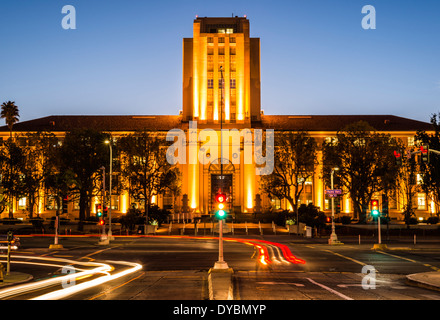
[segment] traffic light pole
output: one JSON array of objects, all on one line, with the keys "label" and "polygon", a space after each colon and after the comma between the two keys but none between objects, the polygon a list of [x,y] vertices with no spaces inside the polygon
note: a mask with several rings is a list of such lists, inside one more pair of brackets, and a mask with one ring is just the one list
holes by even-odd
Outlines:
[{"label": "traffic light pole", "polygon": [[[105,223],[103,223],[102,226],[102,232],[99,243],[97,244],[103,245],[107,245],[109,244],[109,240],[108,237],[105,232]],[[102,206],[101,204],[102,210],[104,210],[105,204],[105,167],[100,168],[103,170],[103,181],[102,200]],[[104,219],[104,216],[101,217]]]},{"label": "traffic light pole", "polygon": [[[223,85],[224,87],[223,71],[222,66],[220,66],[221,78],[222,82],[221,83],[221,92],[220,115],[220,154],[221,188],[221,192],[223,193],[223,174],[222,153],[222,128],[223,116],[222,118],[223,110]],[[229,269],[228,264],[224,261],[223,254],[223,219],[219,219],[219,256],[218,261],[214,264],[214,269]]]}]

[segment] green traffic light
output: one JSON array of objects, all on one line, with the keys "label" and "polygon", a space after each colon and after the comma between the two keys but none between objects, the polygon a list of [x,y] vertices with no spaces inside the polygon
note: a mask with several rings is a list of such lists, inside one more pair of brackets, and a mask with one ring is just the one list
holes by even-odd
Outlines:
[{"label": "green traffic light", "polygon": [[223,219],[225,218],[227,214],[226,215],[226,211],[222,210],[218,210],[216,213],[216,217],[219,219]]},{"label": "green traffic light", "polygon": [[373,216],[378,216],[380,214],[378,210],[372,210],[371,213]]}]

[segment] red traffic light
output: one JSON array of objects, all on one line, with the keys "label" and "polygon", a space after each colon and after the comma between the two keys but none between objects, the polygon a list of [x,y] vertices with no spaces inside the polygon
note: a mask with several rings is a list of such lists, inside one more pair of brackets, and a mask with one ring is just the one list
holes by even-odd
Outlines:
[{"label": "red traffic light", "polygon": [[222,193],[218,193],[216,196],[216,202],[221,203],[225,202],[226,200],[226,195]]},{"label": "red traffic light", "polygon": [[396,158],[400,158],[401,157],[401,153],[397,152],[399,151],[394,151],[394,155]]},{"label": "red traffic light", "polygon": [[101,225],[101,226],[105,224],[105,221],[101,219],[100,221],[99,219],[99,225]]},{"label": "red traffic light", "polygon": [[426,146],[422,146],[424,145],[420,146],[420,149],[422,153],[427,153],[428,151],[428,147]]},{"label": "red traffic light", "polygon": [[378,200],[372,200],[371,203],[372,207],[377,207],[379,204]]}]

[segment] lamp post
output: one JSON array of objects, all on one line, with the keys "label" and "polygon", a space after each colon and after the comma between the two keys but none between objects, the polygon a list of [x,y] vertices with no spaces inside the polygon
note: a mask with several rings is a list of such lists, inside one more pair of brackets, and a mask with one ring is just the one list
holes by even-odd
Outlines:
[{"label": "lamp post", "polygon": [[[330,237],[328,241],[330,245],[331,244],[340,244],[340,242],[338,240],[335,230],[335,225],[334,218],[335,220],[334,211],[334,194],[331,199],[332,207],[332,232]],[[333,168],[331,172],[331,187],[332,191],[334,189],[333,178],[334,172],[339,170],[339,168],[335,167],[337,168]]]},{"label": "lamp post", "polygon": [[110,240],[114,240],[114,238],[112,235],[112,225],[111,221],[112,201],[112,147],[111,140],[106,140],[105,143],[109,145],[110,151],[110,164],[109,183],[109,206],[108,208],[109,222],[108,239]]}]

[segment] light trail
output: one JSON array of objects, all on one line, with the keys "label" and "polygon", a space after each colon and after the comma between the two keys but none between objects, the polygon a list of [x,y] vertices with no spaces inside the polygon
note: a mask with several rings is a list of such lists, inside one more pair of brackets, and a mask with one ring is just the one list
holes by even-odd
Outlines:
[{"label": "light trail", "polygon": [[105,261],[110,263],[123,264],[131,266],[131,268],[116,273],[111,275],[108,273],[105,275],[98,278],[62,289],[55,291],[36,297],[30,300],[54,300],[61,299],[79,292],[83,290],[91,288],[109,281],[117,279],[121,277],[137,271],[142,269],[142,265],[136,263],[132,263],[123,261]]},{"label": "light trail", "polygon": [[[131,266],[131,268],[112,274],[109,273],[115,268],[107,263],[91,262],[86,262],[49,257],[21,256],[14,256],[15,259],[41,260],[47,262],[45,263],[40,262],[22,261],[13,260],[13,263],[20,263],[46,266],[59,267],[71,266],[74,270],[79,270],[80,272],[71,273],[63,276],[58,276],[50,279],[19,285],[13,287],[0,290],[0,299],[16,295],[22,294],[56,285],[64,285],[67,287],[32,299],[41,300],[60,299],[89,288],[121,277],[142,269],[140,264],[122,261],[106,261],[112,263]],[[98,275],[101,277],[75,285],[73,284],[75,280],[92,276],[93,275]],[[75,265],[91,267],[91,269],[86,269],[73,267]],[[65,263],[63,266],[59,262]],[[47,263],[48,262],[58,262],[56,263]]]}]

